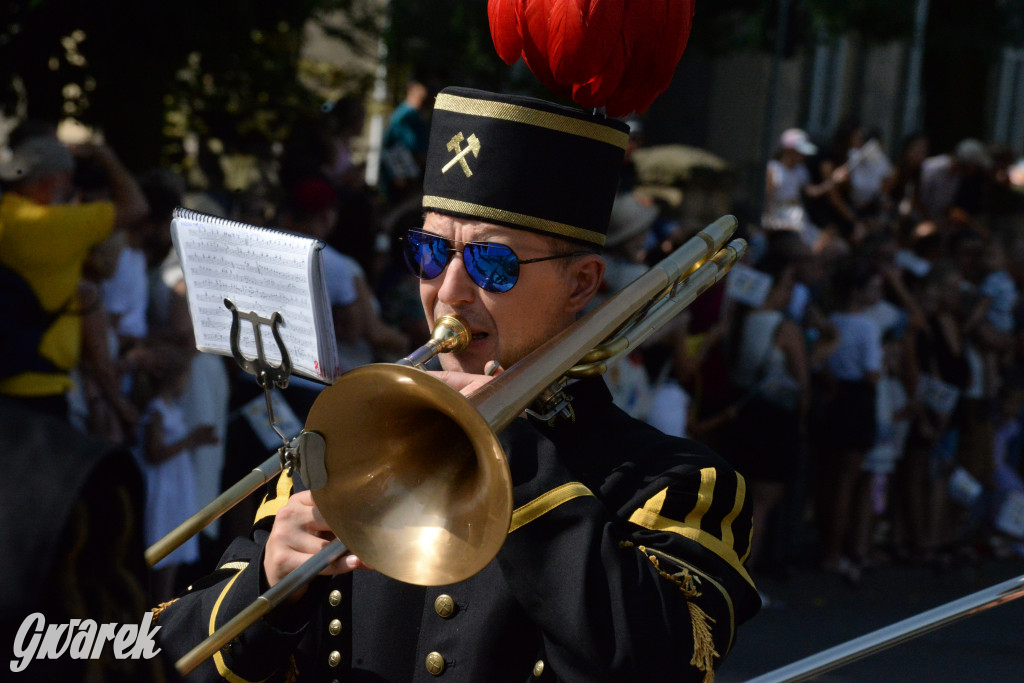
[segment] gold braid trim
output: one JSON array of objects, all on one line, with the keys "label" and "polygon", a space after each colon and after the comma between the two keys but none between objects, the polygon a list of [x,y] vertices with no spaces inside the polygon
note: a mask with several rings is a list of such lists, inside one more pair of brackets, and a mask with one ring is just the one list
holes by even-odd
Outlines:
[{"label": "gold braid trim", "polygon": [[156,621],[164,610],[178,600],[178,597],[169,601],[163,602],[159,604],[154,608],[150,609],[153,614],[153,621]]},{"label": "gold braid trim", "polygon": [[[708,622],[715,623],[714,619],[708,616],[692,599],[701,595],[697,588],[699,579],[690,574],[689,569],[684,569],[680,572],[671,574],[662,569],[657,556],[648,553],[643,545],[636,548],[647,557],[657,570],[660,576],[675,584],[685,596],[692,623],[694,648],[690,664],[704,673],[703,683],[714,683],[714,658],[719,657]],[[620,547],[634,547],[630,541],[620,542]]]}]

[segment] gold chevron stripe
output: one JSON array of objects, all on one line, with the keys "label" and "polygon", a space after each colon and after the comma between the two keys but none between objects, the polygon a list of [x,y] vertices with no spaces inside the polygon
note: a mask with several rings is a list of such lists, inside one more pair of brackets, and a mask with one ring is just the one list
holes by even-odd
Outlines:
[{"label": "gold chevron stripe", "polygon": [[593,496],[592,492],[580,482],[571,482],[562,485],[544,494],[513,511],[509,532],[510,533],[533,521],[562,504],[577,497],[588,496]]}]

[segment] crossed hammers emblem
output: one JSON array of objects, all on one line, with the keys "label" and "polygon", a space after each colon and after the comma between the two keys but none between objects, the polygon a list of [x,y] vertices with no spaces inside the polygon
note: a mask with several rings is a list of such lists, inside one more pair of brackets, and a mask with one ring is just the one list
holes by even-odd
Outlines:
[{"label": "crossed hammers emblem", "polygon": [[[474,157],[478,156],[481,146],[479,139],[473,133],[466,140],[462,132],[458,132],[448,141],[447,146],[448,151],[458,153],[446,165],[442,167],[441,172],[445,173],[457,163],[461,165],[463,171],[468,179],[473,173],[465,158],[471,151]],[[462,143],[465,139],[467,146],[462,149]]]}]

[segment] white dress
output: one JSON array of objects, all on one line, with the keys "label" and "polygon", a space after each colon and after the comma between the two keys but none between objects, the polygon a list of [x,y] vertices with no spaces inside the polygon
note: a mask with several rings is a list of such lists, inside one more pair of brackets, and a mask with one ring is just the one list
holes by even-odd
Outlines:
[{"label": "white dress", "polygon": [[[163,462],[155,464],[147,461],[143,451],[145,444],[144,433],[156,412],[162,417],[165,444],[173,443],[185,438],[189,432],[183,409],[158,397],[151,402],[140,424],[140,439],[135,454],[145,479],[146,503],[144,518],[144,538],[146,546],[150,546],[183,522],[196,511],[195,477],[190,450],[183,450]],[[199,557],[199,536],[193,536],[153,568],[158,569],[174,565],[187,564],[197,561]]]}]

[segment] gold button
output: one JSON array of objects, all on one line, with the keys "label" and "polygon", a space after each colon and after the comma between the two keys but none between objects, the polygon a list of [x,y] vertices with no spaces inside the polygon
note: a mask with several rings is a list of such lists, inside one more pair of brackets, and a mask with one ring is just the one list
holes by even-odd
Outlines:
[{"label": "gold button", "polygon": [[539,677],[544,673],[545,664],[543,660],[538,660],[535,664],[533,670],[533,677]]},{"label": "gold button", "polygon": [[445,661],[442,655],[436,651],[428,654],[426,660],[426,668],[429,673],[435,676],[438,676],[442,674],[445,668]]},{"label": "gold button", "polygon": [[335,636],[339,634],[342,630],[342,622],[337,619],[333,619],[329,624],[328,630],[330,634]]},{"label": "gold button", "polygon": [[455,614],[455,604],[453,598],[446,594],[442,594],[435,599],[434,607],[437,614],[443,618],[449,618]]},{"label": "gold button", "polygon": [[340,604],[342,599],[342,595],[341,591],[337,590],[332,590],[329,595],[329,604],[336,607]]},{"label": "gold button", "polygon": [[341,656],[340,652],[336,651],[332,651],[329,655],[328,663],[330,667],[336,667],[340,664],[341,660]]}]

